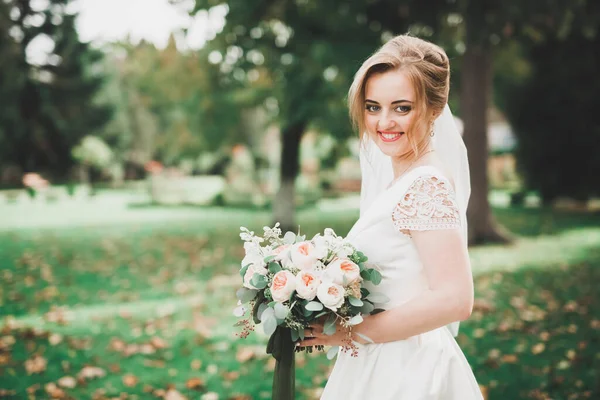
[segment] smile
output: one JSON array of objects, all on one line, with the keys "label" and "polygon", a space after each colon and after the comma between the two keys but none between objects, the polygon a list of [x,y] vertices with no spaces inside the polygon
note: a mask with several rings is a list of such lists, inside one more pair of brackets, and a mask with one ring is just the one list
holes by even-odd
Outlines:
[{"label": "smile", "polygon": [[404,133],[405,132],[392,132],[378,131],[378,133],[381,139],[385,142],[393,142],[399,139]]}]

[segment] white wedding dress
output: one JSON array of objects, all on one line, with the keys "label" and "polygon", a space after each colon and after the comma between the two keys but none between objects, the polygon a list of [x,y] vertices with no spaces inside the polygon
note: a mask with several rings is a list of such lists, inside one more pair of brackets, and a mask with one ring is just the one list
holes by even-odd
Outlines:
[{"label": "white wedding dress", "polygon": [[[380,269],[383,277],[380,285],[367,287],[370,291],[383,293],[392,300],[386,303],[374,305],[379,308],[389,309],[400,305],[417,296],[428,287],[426,275],[410,236],[410,230],[460,229],[460,221],[451,184],[437,168],[430,166],[422,166],[411,170],[378,196],[355,224],[347,236],[348,240],[368,257],[369,261]],[[440,328],[399,341],[377,344],[360,345],[357,358],[340,351],[333,369],[320,400],[461,400],[484,399],[469,364],[448,328]]]}]

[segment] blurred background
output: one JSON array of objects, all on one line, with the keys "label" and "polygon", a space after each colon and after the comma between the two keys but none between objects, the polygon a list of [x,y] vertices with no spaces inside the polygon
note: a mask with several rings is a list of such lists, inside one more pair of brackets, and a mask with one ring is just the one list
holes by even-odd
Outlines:
[{"label": "blurred background", "polygon": [[[600,3],[593,0],[519,1],[515,0],[347,1],[281,0],[1,0],[0,5],[0,293],[0,399],[269,399],[273,361],[264,352],[266,338],[260,326],[248,339],[237,339],[233,311],[243,249],[238,235],[240,225],[258,232],[275,221],[312,235],[330,226],[344,236],[358,217],[360,175],[357,134],[349,125],[345,97],[356,68],[382,43],[397,34],[410,33],[443,46],[452,61],[451,105],[469,151],[473,191],[469,211],[471,255],[476,289],[475,311],[457,336],[487,399],[600,399],[600,215],[600,78]],[[332,365],[321,353],[297,355],[298,398],[317,399]]]}]

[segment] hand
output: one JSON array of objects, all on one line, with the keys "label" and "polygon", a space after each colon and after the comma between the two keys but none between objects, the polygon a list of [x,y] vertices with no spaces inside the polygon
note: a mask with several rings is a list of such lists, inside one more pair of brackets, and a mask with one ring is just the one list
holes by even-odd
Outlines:
[{"label": "hand", "polygon": [[305,339],[298,342],[296,346],[302,347],[323,345],[321,346],[342,346],[347,343],[348,335],[348,330],[338,322],[336,326],[336,332],[332,335],[328,335],[323,332],[324,326],[322,322],[315,322],[308,327],[308,328],[304,330],[304,335]]}]

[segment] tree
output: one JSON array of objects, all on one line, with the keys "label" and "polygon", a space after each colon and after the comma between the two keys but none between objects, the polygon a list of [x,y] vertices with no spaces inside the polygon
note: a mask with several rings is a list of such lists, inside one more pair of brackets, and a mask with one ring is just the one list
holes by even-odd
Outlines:
[{"label": "tree", "polygon": [[461,64],[461,101],[460,112],[464,122],[464,139],[469,151],[472,189],[472,193],[468,211],[469,229],[469,242],[473,244],[488,242],[505,242],[511,240],[506,231],[497,225],[492,215],[487,197],[488,189],[487,166],[488,149],[487,136],[487,114],[492,96],[492,70],[495,50],[507,42],[527,40],[533,36],[541,37],[559,32],[566,36],[573,30],[573,17],[577,15],[585,15],[587,5],[593,3],[584,1],[574,2],[568,0],[531,2],[488,0],[464,0],[457,3],[457,10],[463,18],[464,28],[464,46],[465,50]]},{"label": "tree", "polygon": [[[45,170],[59,179],[64,178],[74,163],[70,149],[79,142],[80,138],[102,126],[108,120],[111,111],[109,107],[95,103],[94,98],[103,81],[102,74],[94,68],[102,58],[102,54],[85,43],[80,42],[75,27],[75,16],[66,11],[69,0],[53,0],[42,10],[40,4],[24,0],[13,0],[3,2],[1,31],[3,47],[13,55],[11,63],[18,66],[18,70],[3,70],[2,86],[11,88],[14,100],[12,108],[1,114],[4,146],[4,159],[18,164],[24,171]],[[35,59],[30,51],[37,49],[46,52],[44,59]]]},{"label": "tree", "polygon": [[600,175],[600,124],[596,112],[600,104],[596,94],[600,91],[600,83],[596,78],[600,64],[600,34],[573,34],[563,40],[554,37],[530,45],[527,52],[531,70],[530,76],[524,83],[510,88],[506,93],[512,101],[506,103],[506,112],[518,138],[517,158],[527,187],[538,191],[544,203],[548,204],[559,196],[568,196],[581,200],[600,195],[600,186],[596,177]]},{"label": "tree", "polygon": [[[349,124],[344,98],[355,72],[363,61],[386,39],[395,33],[406,32],[414,19],[434,23],[439,13],[447,8],[445,1],[439,0],[425,6],[410,2],[384,1],[368,4],[361,1],[346,2],[292,1],[279,2],[266,0],[251,2],[239,0],[227,2],[226,24],[210,43],[224,57],[220,68],[224,73],[254,89],[256,105],[265,102],[277,111],[272,114],[281,127],[282,149],[281,153],[280,188],[277,194],[273,214],[274,220],[281,222],[283,228],[294,230],[295,196],[294,184],[299,168],[299,144],[303,134],[309,126],[333,133],[336,137],[341,138],[354,134]],[[221,2],[197,0],[195,12],[210,10]]]}]

